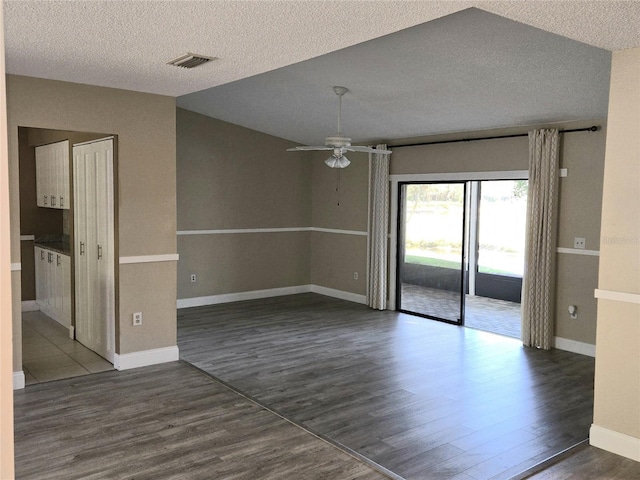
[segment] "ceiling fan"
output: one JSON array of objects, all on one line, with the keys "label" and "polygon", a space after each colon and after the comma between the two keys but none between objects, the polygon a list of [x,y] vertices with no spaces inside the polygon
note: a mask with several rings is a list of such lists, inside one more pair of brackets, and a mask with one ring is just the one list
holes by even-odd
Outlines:
[{"label": "ceiling fan", "polygon": [[300,146],[288,149],[287,151],[333,151],[333,154],[324,163],[331,168],[345,168],[351,163],[344,154],[346,151],[385,154],[391,154],[391,150],[384,150],[371,147],[361,146],[351,146],[351,138],[343,136],[341,132],[341,116],[342,96],[349,90],[345,87],[339,86],[334,86],[333,89],[339,99],[338,120],[338,130],[336,135],[325,138],[325,146]]}]

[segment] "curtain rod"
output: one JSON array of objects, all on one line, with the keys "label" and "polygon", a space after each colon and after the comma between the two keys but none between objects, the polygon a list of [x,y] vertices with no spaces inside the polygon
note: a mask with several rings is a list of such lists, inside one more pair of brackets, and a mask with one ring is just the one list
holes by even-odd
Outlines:
[{"label": "curtain rod", "polygon": [[[518,134],[472,138],[468,138],[449,140],[445,140],[439,141],[418,143],[395,145],[389,145],[388,148],[392,149],[396,148],[428,145],[452,143],[467,142],[482,140],[500,139],[507,138],[524,137],[528,136],[528,133],[524,133]],[[563,133],[586,132],[584,131],[594,132],[599,130],[600,126],[594,125],[590,127],[563,130],[559,130],[559,133]]]}]

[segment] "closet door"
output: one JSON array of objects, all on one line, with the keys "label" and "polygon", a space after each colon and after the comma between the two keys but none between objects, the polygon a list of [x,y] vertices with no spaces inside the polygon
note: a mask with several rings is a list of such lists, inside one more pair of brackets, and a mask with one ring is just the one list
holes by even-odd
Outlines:
[{"label": "closet door", "polygon": [[113,139],[109,139],[91,143],[74,146],[74,207],[76,258],[76,336],[79,341],[111,362],[114,358],[115,320],[115,311],[113,205]]},{"label": "closet door", "polygon": [[92,316],[88,310],[92,303],[91,296],[89,268],[88,240],[90,229],[88,212],[90,201],[90,191],[87,187],[88,179],[91,175],[90,170],[91,161],[87,158],[88,154],[83,148],[74,146],[73,153],[74,191],[74,248],[75,270],[75,333],[77,340],[89,348],[93,349],[91,330]]},{"label": "closet door", "polygon": [[108,140],[92,144],[95,152],[95,201],[96,221],[95,240],[97,252],[95,274],[99,281],[94,288],[96,315],[105,320],[99,324],[96,336],[100,347],[98,353],[113,361],[114,345],[114,336],[110,334],[115,330],[115,295],[114,262],[113,173],[113,140]]}]

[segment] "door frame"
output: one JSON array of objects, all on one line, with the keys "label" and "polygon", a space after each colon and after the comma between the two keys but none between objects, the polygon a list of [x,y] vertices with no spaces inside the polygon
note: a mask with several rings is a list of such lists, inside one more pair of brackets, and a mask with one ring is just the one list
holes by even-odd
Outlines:
[{"label": "door frame", "polygon": [[[528,179],[529,170],[512,170],[508,171],[467,172],[420,174],[410,174],[390,175],[389,179],[391,183],[390,196],[391,203],[390,208],[390,224],[389,263],[388,296],[388,309],[396,310],[397,293],[396,292],[398,268],[397,262],[398,254],[398,230],[399,220],[398,216],[399,208],[399,184],[406,183],[451,182],[493,180],[511,180]],[[566,169],[564,175],[561,170],[561,176],[566,176]]]},{"label": "door frame", "polygon": [[[456,325],[464,326],[465,299],[465,295],[467,279],[467,263],[468,261],[466,252],[467,248],[468,234],[469,196],[468,181],[460,180],[454,181],[420,181],[398,182],[397,195],[398,214],[404,205],[402,191],[404,187],[412,185],[436,185],[449,184],[462,185],[463,191],[463,197],[462,202],[463,206],[462,219],[462,247],[461,251],[460,290],[459,318],[458,321],[438,317],[420,312],[413,311],[402,308],[396,310],[405,313]],[[405,220],[398,215],[396,229],[397,239],[403,237],[402,232],[406,227]],[[396,254],[396,268],[398,265],[401,257],[405,254],[403,242],[397,243]],[[400,282],[396,282],[395,287],[396,304],[399,296],[401,300],[401,286]],[[407,212],[403,211],[402,217]]]}]

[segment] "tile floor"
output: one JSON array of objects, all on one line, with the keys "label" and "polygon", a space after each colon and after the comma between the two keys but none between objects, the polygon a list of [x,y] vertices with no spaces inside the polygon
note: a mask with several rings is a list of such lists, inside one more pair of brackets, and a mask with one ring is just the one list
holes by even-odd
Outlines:
[{"label": "tile floor", "polygon": [[39,311],[22,313],[23,323],[22,327],[23,349],[23,367],[26,385],[68,378],[106,371],[113,370],[113,365],[78,342],[69,338],[68,330],[56,321]]},{"label": "tile floor", "polygon": [[[521,307],[519,303],[510,302],[483,297],[467,295],[465,301],[465,326],[472,328],[521,339]],[[459,316],[460,306],[460,295],[452,292],[408,284],[402,284],[402,310],[423,313],[455,321]]]}]

